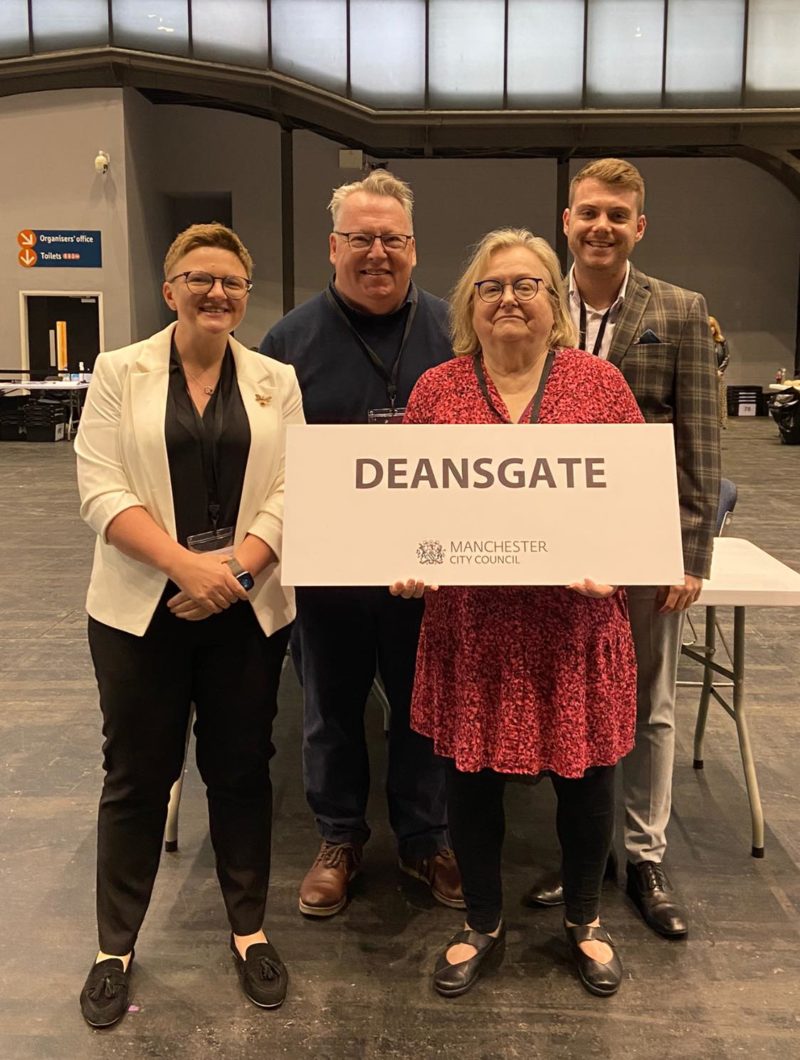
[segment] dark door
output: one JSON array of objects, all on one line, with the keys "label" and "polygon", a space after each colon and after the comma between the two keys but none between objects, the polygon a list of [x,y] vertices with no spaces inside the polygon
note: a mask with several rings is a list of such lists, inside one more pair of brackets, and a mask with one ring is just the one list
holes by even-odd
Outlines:
[{"label": "dark door", "polygon": [[57,373],[55,357],[51,363],[51,342],[54,348],[56,326],[58,321],[66,322],[68,365],[68,371],[75,373],[79,371],[79,362],[83,363],[86,371],[91,371],[100,348],[98,298],[93,296],[27,295],[28,337],[31,379],[38,380]]}]

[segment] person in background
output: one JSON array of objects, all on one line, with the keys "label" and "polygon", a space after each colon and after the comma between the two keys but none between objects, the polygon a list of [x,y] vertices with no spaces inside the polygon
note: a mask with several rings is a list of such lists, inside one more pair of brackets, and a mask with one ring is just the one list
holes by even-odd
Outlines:
[{"label": "person in background", "polygon": [[[666,831],[670,817],[675,738],[675,699],[684,612],[697,598],[710,569],[719,493],[720,465],[716,362],[703,296],[641,273],[629,263],[630,255],[645,233],[644,182],[637,168],[623,160],[608,158],[587,163],[570,182],[570,202],[561,219],[574,262],[568,278],[568,304],[580,347],[620,369],[647,422],[673,424],[685,575],[679,585],[629,588],[628,596],[631,623],[637,655],[638,699],[635,747],[622,764],[627,862],[627,892],[646,924],[663,937],[680,938],[688,933],[688,913],[662,865],[667,846]],[[530,904],[555,905],[564,899],[558,873],[536,882],[526,896]]]},{"label": "person in background", "polygon": [[246,996],[261,1008],[280,1006],[286,993],[287,971],[263,929],[269,875],[272,802],[269,766],[279,678],[294,611],[292,592],[281,587],[278,565],[281,552],[285,425],[303,422],[301,397],[293,369],[247,350],[231,336],[244,317],[252,281],[252,258],[236,234],[220,224],[194,225],[178,235],[165,256],[163,295],[178,320],[147,340],[98,356],[75,444],[82,516],[98,535],[87,601],[89,643],[98,683],[103,721],[105,775],[98,816],[97,899],[99,950],[80,997],[81,1012],[92,1027],[109,1027],[126,1013],[134,949],[158,870],[170,789],[183,767],[187,727],[194,702],[198,768],[207,790],[210,830],[218,877],[231,928],[230,945]]},{"label": "person in background", "polygon": [[[435,966],[432,985],[445,998],[465,994],[491,962],[500,958],[503,944],[501,861],[504,832],[503,790],[509,776],[551,775],[558,799],[557,824],[563,857],[566,935],[582,984],[594,995],[609,996],[619,989],[623,969],[611,938],[598,920],[601,883],[613,833],[615,764],[633,745],[636,699],[635,661],[624,590],[587,580],[564,587],[443,587],[427,597],[419,648],[411,718],[414,729],[433,740],[435,752],[446,759],[447,801],[451,836],[462,877],[467,912],[465,927],[449,940]],[[563,297],[558,259],[546,241],[523,229],[500,229],[483,237],[453,292],[451,312],[454,359],[423,374],[410,396],[404,422],[413,424],[642,423],[642,416],[618,369],[573,348],[576,335]],[[390,591],[405,598],[420,598],[425,588],[422,582],[395,582]]]},{"label": "person in background", "polygon": [[730,358],[729,350],[727,341],[722,333],[718,320],[713,316],[709,314],[708,321],[714,343],[717,360],[717,374],[719,385],[719,424],[721,429],[727,429],[728,424],[727,401],[727,395],[724,377]]},{"label": "person in background", "polygon": [[[349,884],[360,868],[363,848],[371,833],[365,817],[371,776],[364,725],[365,704],[377,673],[392,709],[388,734],[388,774],[386,784],[390,823],[398,842],[400,870],[427,885],[440,903],[463,908],[459,876],[447,834],[443,769],[429,743],[409,728],[409,709],[423,601],[410,606],[391,598],[384,588],[308,587],[297,589],[298,614],[292,646],[298,645],[305,706],[303,748],[305,790],[322,841],[317,856],[299,888],[299,911],[310,917],[329,917],[346,905]],[[447,304],[413,284],[412,272],[418,258],[413,228],[413,195],[408,185],[384,170],[376,170],[362,180],[337,187],[329,205],[334,228],[329,238],[329,257],[336,273],[327,288],[277,323],[263,339],[261,351],[296,368],[308,423],[381,423],[399,419],[412,387],[425,370],[453,356],[446,328]]]}]

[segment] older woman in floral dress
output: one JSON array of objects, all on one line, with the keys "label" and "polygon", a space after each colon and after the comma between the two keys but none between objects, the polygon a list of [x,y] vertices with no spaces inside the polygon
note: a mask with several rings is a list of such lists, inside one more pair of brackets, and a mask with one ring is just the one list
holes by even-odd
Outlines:
[{"label": "older woman in floral dress", "polygon": [[[501,856],[504,833],[503,793],[508,776],[550,774],[558,798],[557,827],[562,850],[567,936],[583,985],[592,993],[607,997],[618,990],[623,970],[610,937],[599,923],[599,897],[613,830],[615,764],[633,744],[636,702],[635,662],[624,590],[586,580],[567,587],[444,587],[428,596],[419,647],[411,726],[433,739],[436,752],[446,758],[450,831],[463,882],[467,911],[465,928],[450,939],[437,962],[432,984],[443,997],[464,994],[503,946]],[[410,423],[464,424],[533,423],[641,423],[643,418],[620,372],[608,362],[571,348],[575,336],[563,298],[559,264],[549,244],[525,230],[509,229],[489,233],[478,246],[451,298],[455,358],[423,374],[411,395],[405,419]],[[391,592],[408,597],[422,595],[423,583],[397,582]]]}]

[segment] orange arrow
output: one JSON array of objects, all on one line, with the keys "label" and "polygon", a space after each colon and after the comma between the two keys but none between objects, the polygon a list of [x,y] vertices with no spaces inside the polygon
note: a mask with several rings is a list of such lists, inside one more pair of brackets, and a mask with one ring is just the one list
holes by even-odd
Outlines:
[{"label": "orange arrow", "polygon": [[25,267],[29,268],[34,266],[38,260],[38,255],[33,251],[29,249],[24,249],[19,252],[18,257],[19,263]]},{"label": "orange arrow", "polygon": [[17,238],[18,244],[22,247],[32,247],[36,245],[37,237],[36,232],[32,230],[21,230],[18,234]]}]

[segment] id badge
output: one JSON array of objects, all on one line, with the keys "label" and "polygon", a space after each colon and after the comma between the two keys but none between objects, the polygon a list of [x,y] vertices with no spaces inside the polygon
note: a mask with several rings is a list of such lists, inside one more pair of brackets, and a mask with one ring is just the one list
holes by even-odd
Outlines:
[{"label": "id badge", "polygon": [[219,529],[187,536],[187,548],[194,553],[212,553],[233,556],[235,527],[225,527]]},{"label": "id badge", "polygon": [[367,419],[367,423],[402,423],[406,409],[405,407],[397,407],[395,408],[381,408],[368,410]]}]

